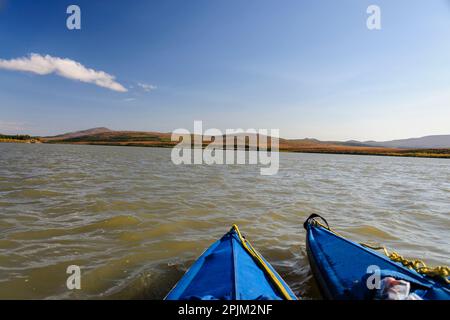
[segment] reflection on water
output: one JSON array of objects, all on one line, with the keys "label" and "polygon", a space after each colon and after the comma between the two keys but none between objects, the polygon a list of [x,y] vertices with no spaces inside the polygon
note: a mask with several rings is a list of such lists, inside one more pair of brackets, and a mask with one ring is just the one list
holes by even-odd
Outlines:
[{"label": "reflection on water", "polygon": [[[280,160],[280,170],[277,176],[260,176],[258,167],[246,165],[212,166],[203,165],[175,166],[170,162],[170,150],[150,148],[52,145],[0,144],[0,298],[139,298],[162,299],[186,269],[204,249],[236,223],[253,244],[287,281],[296,293],[307,298],[320,298],[311,275],[304,247],[305,234],[301,224],[310,213],[319,213],[344,235],[359,241],[374,240],[396,249],[406,256],[423,258],[431,264],[449,264],[450,192],[450,164],[449,160],[405,158],[282,153]],[[69,292],[66,288],[66,269],[71,263],[82,266],[82,290]]]}]

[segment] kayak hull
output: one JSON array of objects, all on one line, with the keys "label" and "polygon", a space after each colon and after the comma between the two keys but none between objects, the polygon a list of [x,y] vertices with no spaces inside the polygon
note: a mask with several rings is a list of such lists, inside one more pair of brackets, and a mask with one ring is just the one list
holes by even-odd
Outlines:
[{"label": "kayak hull", "polygon": [[348,300],[360,300],[373,299],[376,290],[370,284],[374,278],[368,279],[377,272],[380,278],[387,276],[410,282],[412,288],[417,295],[426,300],[450,300],[450,287],[442,281],[433,279],[406,268],[402,265],[392,261],[378,252],[341,237],[321,226],[313,223],[305,224],[307,230],[306,249],[312,272],[323,297],[327,299]]},{"label": "kayak hull", "polygon": [[[166,297],[166,300],[281,300],[286,298],[280,291],[267,273],[249,253],[245,248],[236,230],[232,229],[219,240],[214,243],[199,257]],[[296,299],[295,295],[289,287],[277,273],[269,263],[262,258],[266,265],[292,299]]]}]

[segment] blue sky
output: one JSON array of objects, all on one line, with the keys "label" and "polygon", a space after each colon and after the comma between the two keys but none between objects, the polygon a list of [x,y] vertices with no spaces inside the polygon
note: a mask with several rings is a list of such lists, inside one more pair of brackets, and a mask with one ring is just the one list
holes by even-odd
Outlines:
[{"label": "blue sky", "polygon": [[[194,120],[203,120],[205,128],[279,128],[281,136],[289,138],[313,137],[324,140],[384,140],[436,134],[450,134],[450,3],[445,0],[424,1],[398,0],[303,0],[276,0],[106,1],[50,1],[0,0],[0,63],[20,58],[29,59],[31,53],[56,59],[67,58],[97,72],[103,71],[127,91],[122,92],[92,83],[78,81],[53,73],[41,75],[31,72],[0,69],[0,132],[48,135],[100,126],[113,129],[171,131],[177,128],[192,129]],[[82,15],[82,30],[71,31],[66,28],[66,7],[71,4],[80,5]],[[370,31],[366,28],[367,8],[371,4],[380,5],[382,30]]]}]

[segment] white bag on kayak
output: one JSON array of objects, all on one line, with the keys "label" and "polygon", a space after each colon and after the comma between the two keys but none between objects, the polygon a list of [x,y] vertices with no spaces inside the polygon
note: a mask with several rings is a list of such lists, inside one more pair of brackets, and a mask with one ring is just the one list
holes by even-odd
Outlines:
[{"label": "white bag on kayak", "polygon": [[376,299],[387,300],[423,300],[418,295],[414,293],[410,293],[410,282],[403,280],[398,280],[392,277],[386,277],[381,280],[380,288],[377,292]]}]

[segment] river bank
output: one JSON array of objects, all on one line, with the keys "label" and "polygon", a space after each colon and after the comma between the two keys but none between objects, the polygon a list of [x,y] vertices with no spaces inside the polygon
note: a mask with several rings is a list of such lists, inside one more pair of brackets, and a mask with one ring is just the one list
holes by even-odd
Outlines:
[{"label": "river bank", "polygon": [[[301,147],[294,147],[281,144],[280,143],[279,152],[305,153],[328,154],[364,155],[377,156],[410,157],[429,158],[435,158],[450,159],[450,149],[400,149],[388,148],[366,147],[331,146],[326,147],[320,146],[313,147],[309,146]],[[165,142],[159,141],[134,141],[119,142],[97,141],[73,141],[53,140],[51,141],[46,141],[43,143],[56,144],[91,145],[108,146],[144,147],[159,148],[172,148],[178,143],[169,141]],[[206,143],[203,146],[204,149],[207,145]]]},{"label": "river bank", "polygon": [[25,140],[15,139],[6,139],[0,138],[0,143],[34,143],[41,143],[41,141],[34,139]]}]

